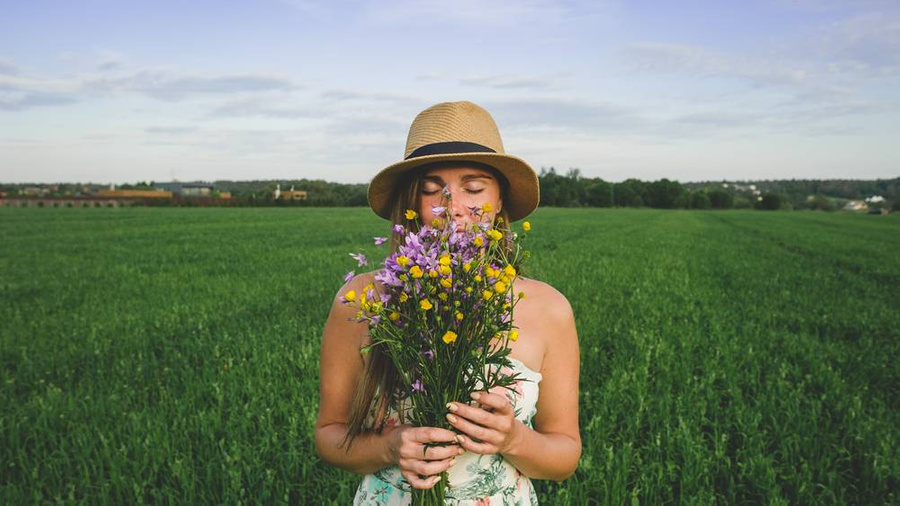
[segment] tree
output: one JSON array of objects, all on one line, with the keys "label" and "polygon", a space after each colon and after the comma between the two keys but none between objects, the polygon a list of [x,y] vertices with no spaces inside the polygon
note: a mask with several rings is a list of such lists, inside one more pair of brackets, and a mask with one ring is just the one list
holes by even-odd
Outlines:
[{"label": "tree", "polygon": [[709,191],[708,195],[712,209],[731,209],[734,205],[734,197],[733,193],[720,189]]},{"label": "tree", "polygon": [[587,204],[594,207],[611,207],[613,204],[613,185],[598,178],[587,187]]},{"label": "tree", "polygon": [[759,203],[759,208],[763,210],[777,210],[781,208],[783,201],[782,197],[778,194],[768,193],[762,197],[762,199]]},{"label": "tree", "polygon": [[711,208],[711,199],[705,191],[700,191],[696,192],[692,192],[690,195],[690,208],[694,209],[698,209],[707,210]]},{"label": "tree", "polygon": [[613,189],[614,195],[614,205],[621,207],[639,207],[645,205],[644,195],[645,191],[643,182],[636,179],[628,179],[620,183],[615,184]]},{"label": "tree", "polygon": [[669,180],[664,178],[664,179],[650,183],[647,190],[648,198],[648,204],[652,207],[668,209],[675,208],[684,189],[678,182]]}]

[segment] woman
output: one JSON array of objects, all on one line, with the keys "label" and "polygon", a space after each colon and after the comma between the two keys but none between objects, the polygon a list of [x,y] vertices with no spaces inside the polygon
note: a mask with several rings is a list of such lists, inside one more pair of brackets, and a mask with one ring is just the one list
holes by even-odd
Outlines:
[{"label": "woman", "polygon": [[[525,298],[517,305],[514,319],[520,338],[510,344],[512,365],[522,378],[512,395],[505,389],[473,394],[472,403],[448,403],[447,420],[461,435],[446,429],[403,425],[390,413],[373,414],[372,401],[375,390],[383,387],[384,356],[362,356],[359,349],[367,343],[367,326],[353,321],[354,309],[340,302],[339,295],[374,282],[374,271],[356,276],[338,291],[325,326],[320,357],[320,409],[315,431],[318,455],[326,462],[365,476],[356,494],[357,504],[409,504],[411,487],[425,490],[434,486],[446,470],[451,480],[446,499],[449,504],[537,503],[530,479],[564,480],[574,472],[581,453],[578,414],[579,352],[574,317],[567,299],[546,283],[519,276],[514,282],[513,293],[524,292]],[[402,216],[406,209],[414,209],[422,216],[431,216],[431,207],[446,203],[444,191],[450,191],[449,216],[463,226],[477,221],[469,209],[491,203],[488,219],[506,224],[525,217],[538,206],[538,177],[527,163],[504,152],[499,132],[488,112],[471,102],[440,103],[418,114],[410,129],[404,160],[379,172],[369,186],[369,204],[378,215],[396,223],[409,224]]]}]

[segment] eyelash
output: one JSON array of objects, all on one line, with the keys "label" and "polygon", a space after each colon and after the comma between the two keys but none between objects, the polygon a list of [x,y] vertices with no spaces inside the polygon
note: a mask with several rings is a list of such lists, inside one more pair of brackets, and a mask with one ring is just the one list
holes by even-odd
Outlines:
[{"label": "eyelash", "polygon": [[[423,190],[422,193],[427,196],[430,196],[438,193],[440,190],[429,191]],[[485,190],[484,189],[474,190],[467,190],[466,188],[465,192],[471,194],[478,194]]]}]

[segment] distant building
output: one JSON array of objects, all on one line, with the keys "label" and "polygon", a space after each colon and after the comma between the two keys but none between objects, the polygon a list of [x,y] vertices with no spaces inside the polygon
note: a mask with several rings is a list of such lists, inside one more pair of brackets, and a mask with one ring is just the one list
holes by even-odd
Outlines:
[{"label": "distant building", "polygon": [[865,199],[866,202],[871,204],[876,203],[881,203],[885,202],[885,201],[884,197],[878,195],[874,195],[876,196],[869,197]]},{"label": "distant building", "polygon": [[156,188],[171,191],[175,196],[188,197],[211,197],[216,188],[211,185],[200,183],[189,183],[174,182],[170,183],[158,183],[154,185]]},{"label": "distant building", "polygon": [[284,200],[306,200],[308,195],[307,191],[299,190],[295,190],[293,185],[290,190],[286,190],[284,191],[280,190],[280,184],[277,184],[275,190],[273,194],[275,200],[278,200],[280,198]]},{"label": "distant building", "polygon": [[856,201],[848,201],[846,205],[843,208],[843,210],[856,212],[861,211],[865,211],[869,208],[865,201],[854,200]]},{"label": "distant building", "polygon": [[157,190],[118,190],[100,189],[96,195],[100,197],[121,198],[172,198],[173,195],[171,191]]}]

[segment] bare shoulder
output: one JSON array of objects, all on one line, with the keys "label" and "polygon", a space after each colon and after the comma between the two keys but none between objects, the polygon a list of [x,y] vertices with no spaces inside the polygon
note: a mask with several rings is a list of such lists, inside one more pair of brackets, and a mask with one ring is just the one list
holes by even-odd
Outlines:
[{"label": "bare shoulder", "polygon": [[550,284],[532,278],[518,277],[515,283],[516,290],[525,293],[525,299],[530,302],[528,305],[539,310],[544,315],[559,323],[564,323],[574,319],[572,308],[567,298],[560,292]]},{"label": "bare shoulder", "polygon": [[374,278],[378,271],[370,271],[362,273],[356,275],[348,281],[340,288],[335,296],[336,300],[343,296],[350,291],[361,292],[368,284],[378,285]]}]

